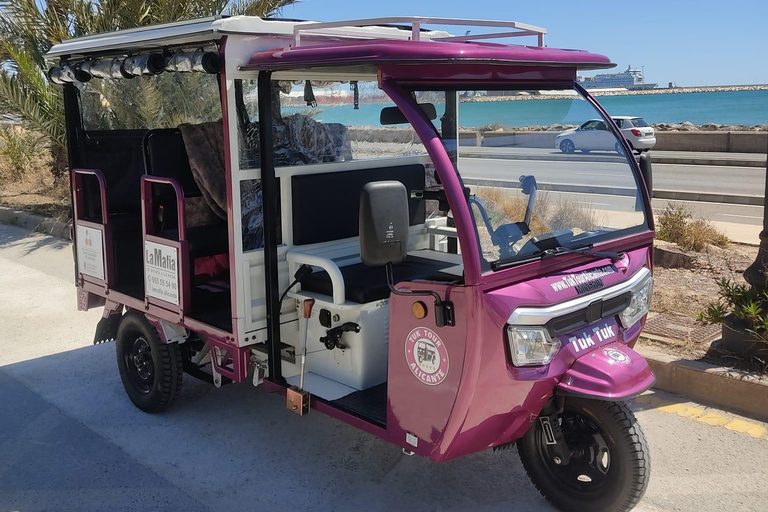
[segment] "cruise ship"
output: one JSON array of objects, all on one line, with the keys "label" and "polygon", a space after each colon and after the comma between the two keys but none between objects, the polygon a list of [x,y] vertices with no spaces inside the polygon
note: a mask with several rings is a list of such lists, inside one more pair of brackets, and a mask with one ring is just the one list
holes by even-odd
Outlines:
[{"label": "cruise ship", "polygon": [[598,74],[593,77],[578,76],[577,81],[585,88],[641,90],[646,89],[652,89],[656,87],[657,83],[646,83],[641,69],[632,69],[630,65],[624,72],[616,73],[604,73]]}]

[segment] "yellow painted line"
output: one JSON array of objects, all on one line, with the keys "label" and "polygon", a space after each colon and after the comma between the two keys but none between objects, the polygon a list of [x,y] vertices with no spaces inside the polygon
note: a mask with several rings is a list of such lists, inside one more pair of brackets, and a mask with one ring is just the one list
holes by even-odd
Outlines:
[{"label": "yellow painted line", "polygon": [[754,438],[762,438],[768,441],[768,430],[765,426],[738,418],[738,417],[704,407],[697,407],[665,400],[653,393],[647,393],[633,399],[639,403],[648,406],[648,408],[679,416],[712,426],[722,427],[735,432],[744,433]]},{"label": "yellow painted line", "polygon": [[713,426],[722,426],[729,422],[729,418],[720,414],[709,412],[701,417],[697,418],[697,421]]},{"label": "yellow painted line", "polygon": [[725,425],[725,428],[738,432],[742,432],[747,434],[754,438],[759,438],[764,436],[768,431],[762,426],[738,419],[735,419]]},{"label": "yellow painted line", "polygon": [[672,413],[682,417],[691,418],[695,419],[702,416],[706,413],[705,409],[693,407],[683,404],[672,404],[659,407],[657,409],[662,411]]}]

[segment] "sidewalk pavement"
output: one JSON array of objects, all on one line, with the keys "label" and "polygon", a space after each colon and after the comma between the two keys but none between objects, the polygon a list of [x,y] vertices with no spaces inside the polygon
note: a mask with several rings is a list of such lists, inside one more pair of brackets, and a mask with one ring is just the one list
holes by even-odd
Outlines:
[{"label": "sidewalk pavement", "polygon": [[714,226],[717,229],[728,237],[728,239],[735,243],[750,245],[759,245],[759,234],[763,227],[759,225],[752,225],[718,221],[710,221]]}]

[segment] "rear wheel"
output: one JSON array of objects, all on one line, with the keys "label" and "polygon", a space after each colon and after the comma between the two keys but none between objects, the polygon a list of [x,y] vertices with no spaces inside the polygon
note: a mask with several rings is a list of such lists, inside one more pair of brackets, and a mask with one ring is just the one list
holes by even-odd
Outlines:
[{"label": "rear wheel", "polygon": [[566,139],[561,142],[559,146],[561,151],[564,153],[569,154],[574,153],[575,149],[575,145],[574,144],[571,140],[567,139]]},{"label": "rear wheel", "polygon": [[561,510],[620,511],[630,510],[639,502],[647,487],[650,474],[650,455],[645,437],[633,414],[623,403],[570,398],[565,401],[564,410],[558,417],[564,439],[570,453],[570,459],[565,465],[547,442],[541,424],[538,420],[517,444],[522,463],[533,483],[546,499]]},{"label": "rear wheel", "polygon": [[146,412],[153,413],[159,412],[169,407],[180,391],[181,387],[183,368],[181,353],[177,344],[166,344],[161,341],[155,328],[150,325],[144,315],[131,310],[122,317],[116,339],[117,363],[123,385],[130,399],[137,407]]}]

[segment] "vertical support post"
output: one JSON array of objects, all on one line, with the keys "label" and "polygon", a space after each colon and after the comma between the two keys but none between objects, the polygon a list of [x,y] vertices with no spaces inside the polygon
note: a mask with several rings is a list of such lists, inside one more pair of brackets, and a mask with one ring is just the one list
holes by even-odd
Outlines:
[{"label": "vertical support post", "polygon": [[759,289],[764,289],[768,288],[768,276],[765,274],[768,269],[768,206],[766,206],[766,199],[768,199],[768,146],[766,149],[766,172],[764,196],[763,228],[759,235],[760,244],[758,253],[756,259],[745,271],[743,275],[746,281],[752,286]]},{"label": "vertical support post", "polygon": [[446,146],[450,140],[455,146],[452,148],[445,147],[452,162],[456,167],[458,160],[459,144],[460,140],[458,130],[458,91],[454,90],[445,91],[445,112],[441,120],[441,130],[442,140]]},{"label": "vertical support post", "polygon": [[[67,146],[67,153],[69,170],[79,167],[81,162],[77,161],[75,148],[79,147],[77,141],[79,137],[78,128],[80,125],[80,114],[77,96],[77,90],[72,82],[64,85],[63,95],[65,118],[65,126]],[[74,207],[75,203],[75,190],[74,181],[70,182],[70,204],[72,208],[70,215],[72,219],[76,219]],[[73,245],[73,249],[75,256],[77,253],[77,240],[75,223],[71,229],[71,241]],[[77,266],[76,256],[73,260],[74,267],[75,285],[79,286],[79,274]],[[74,176],[70,173],[70,180],[74,180]]]},{"label": "vertical support post", "polygon": [[279,191],[277,187],[274,166],[272,121],[273,117],[271,96],[272,80],[272,71],[260,71],[257,80],[258,94],[259,130],[263,211],[266,303],[267,337],[269,380],[277,383],[284,384],[281,365],[280,313],[277,253],[277,227],[279,220],[277,213],[277,207],[279,199]]},{"label": "vertical support post", "polygon": [[419,41],[420,39],[420,32],[421,24],[418,22],[412,22],[412,38],[411,36],[412,41]]},{"label": "vertical support post", "polygon": [[[444,145],[450,143],[454,144],[453,148],[446,147],[446,151],[454,166],[458,167],[458,158],[460,138],[458,131],[458,91],[454,90],[446,91],[445,104],[445,113],[441,121],[441,125],[442,137]],[[447,252],[451,254],[458,254],[458,239],[450,236],[447,240]],[[455,223],[452,216],[447,218],[447,227],[455,227]]]}]

